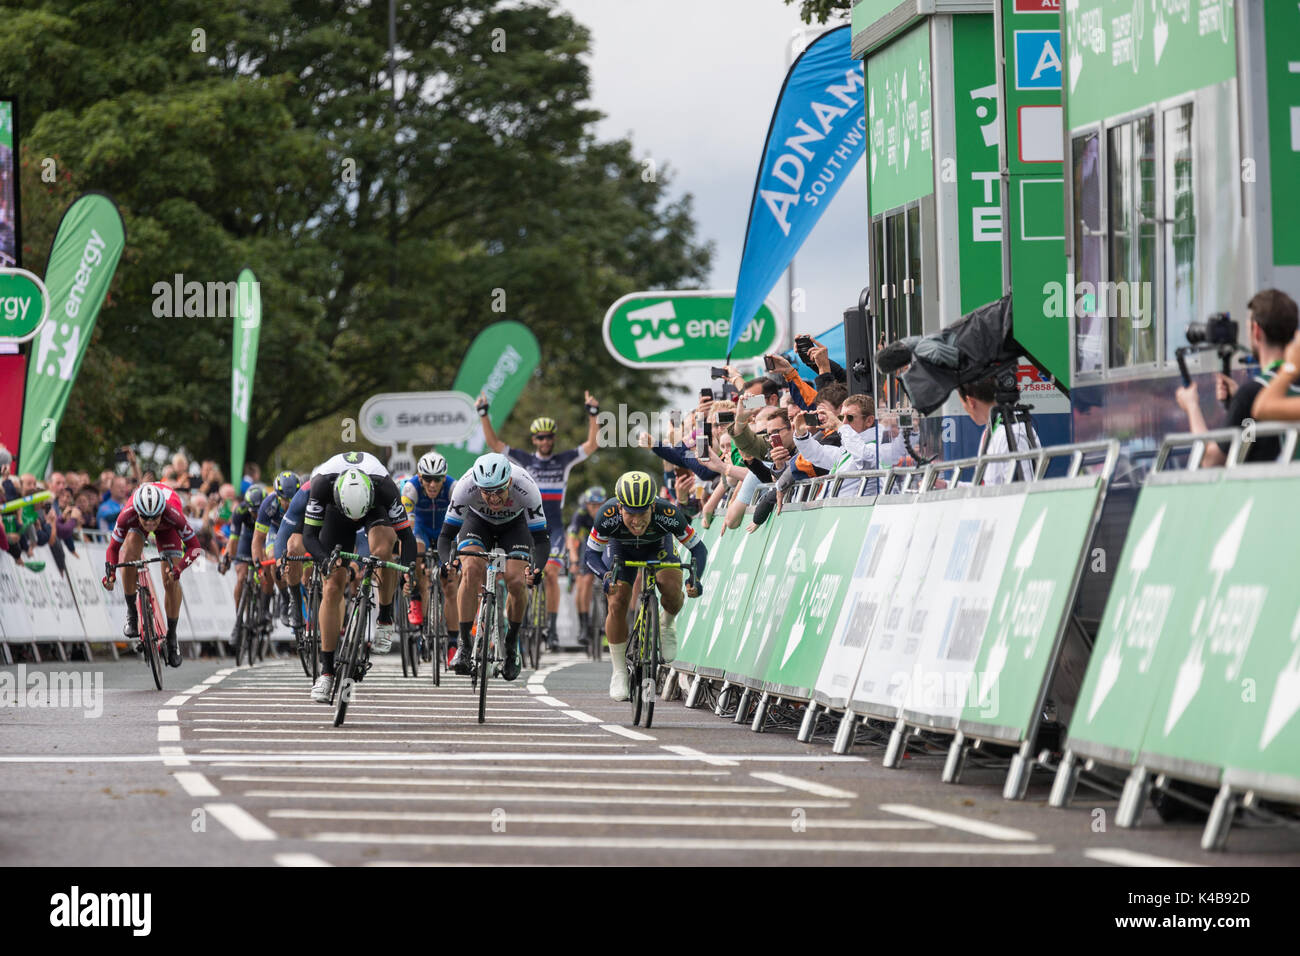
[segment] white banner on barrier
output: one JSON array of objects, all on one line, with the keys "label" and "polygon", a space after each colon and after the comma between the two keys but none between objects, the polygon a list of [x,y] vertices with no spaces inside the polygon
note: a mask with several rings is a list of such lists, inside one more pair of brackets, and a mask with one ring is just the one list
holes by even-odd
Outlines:
[{"label": "white banner on barrier", "polygon": [[107,609],[108,596],[104,591],[100,582],[103,568],[103,557],[96,560],[91,556],[95,545],[79,542],[76,554],[67,551],[66,566],[69,580],[87,639],[93,641],[107,641],[120,637],[120,631],[114,632]]},{"label": "white banner on barrier", "polygon": [[[957,521],[942,535],[925,585],[930,607],[921,644],[914,661],[903,709],[910,714],[932,716],[955,722],[966,704],[987,621],[1002,576],[1025,499],[1024,493],[967,499]],[[972,701],[981,699],[978,686]]]},{"label": "white banner on barrier", "polygon": [[[45,546],[35,549],[38,559],[46,562],[45,568],[42,574],[44,586],[49,593],[51,605],[58,623],[56,639],[74,642],[80,642],[86,639],[85,631],[78,613],[73,593],[73,584],[65,574],[61,573],[49,547]],[[71,560],[69,553],[65,547],[62,552],[66,563]]]},{"label": "white banner on barrier", "polygon": [[[28,565],[18,570],[16,576],[19,583],[31,626],[32,639],[38,641],[55,641],[73,638],[72,630],[80,631],[79,620],[72,629],[64,627],[55,604],[50,578],[60,577],[47,548],[38,548],[33,552]],[[39,571],[33,571],[29,564],[33,562],[44,562],[44,567]],[[77,639],[81,639],[83,633],[76,633]]]},{"label": "white banner on barrier", "polygon": [[188,568],[182,576],[183,604],[191,631],[195,638],[202,640],[215,638],[219,633],[207,578],[218,576],[214,562],[204,556]]},{"label": "white banner on barrier", "polygon": [[18,577],[19,573],[28,573],[21,570],[7,552],[0,552],[0,627],[7,642],[13,643],[28,642],[32,640],[32,624],[29,617],[23,589]]},{"label": "white banner on barrier", "polygon": [[913,504],[902,505],[884,504],[873,508],[870,521],[864,532],[861,549],[815,688],[819,700],[839,707],[851,697],[872,635],[881,627],[889,601],[897,591],[919,509]]}]

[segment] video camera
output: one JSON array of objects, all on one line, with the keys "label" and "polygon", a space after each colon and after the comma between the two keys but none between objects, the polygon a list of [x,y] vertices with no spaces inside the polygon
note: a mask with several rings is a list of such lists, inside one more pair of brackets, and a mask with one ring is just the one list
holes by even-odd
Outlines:
[{"label": "video camera", "polygon": [[[1193,352],[1217,351],[1221,362],[1221,370],[1224,375],[1230,374],[1231,359],[1239,351],[1247,351],[1238,343],[1239,327],[1226,311],[1210,315],[1204,323],[1190,323],[1186,331],[1188,345],[1177,347],[1175,354],[1184,385],[1189,386],[1191,381],[1185,357]],[[1224,398],[1225,408],[1230,404],[1230,398]]]}]

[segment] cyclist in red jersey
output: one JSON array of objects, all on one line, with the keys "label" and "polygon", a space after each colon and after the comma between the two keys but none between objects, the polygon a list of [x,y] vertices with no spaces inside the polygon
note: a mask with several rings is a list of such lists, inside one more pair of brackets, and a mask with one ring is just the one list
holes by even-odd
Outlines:
[{"label": "cyclist in red jersey", "polygon": [[[168,660],[170,666],[179,667],[181,663],[176,631],[182,600],[182,591],[179,581],[179,574],[202,554],[198,538],[186,518],[181,500],[175,491],[161,484],[148,483],[139,487],[119,513],[108,546],[103,587],[111,591],[115,583],[116,571],[114,565],[120,561],[134,561],[141,557],[146,539],[152,532],[159,550],[168,561],[163,563]],[[123,583],[128,618],[123,634],[129,639],[138,639],[140,634],[136,598],[138,568],[123,568]]]}]

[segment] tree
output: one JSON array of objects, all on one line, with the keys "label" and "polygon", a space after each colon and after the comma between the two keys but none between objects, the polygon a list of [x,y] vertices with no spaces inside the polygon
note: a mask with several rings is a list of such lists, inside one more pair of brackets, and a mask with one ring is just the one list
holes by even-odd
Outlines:
[{"label": "tree", "polygon": [[799,4],[801,17],[804,23],[808,24],[815,23],[823,24],[833,19],[847,19],[851,14],[854,0],[784,0],[787,5]]},{"label": "tree", "polygon": [[[553,5],[496,0],[410,0],[399,5],[396,78],[387,71],[387,4],[347,6],[324,0],[271,0],[261,4],[190,0],[131,9],[71,0],[9,5],[0,45],[0,87],[24,89],[23,133],[33,156],[60,154],[82,182],[115,195],[126,221],[128,247],[77,385],[60,435],[59,462],[74,448],[89,467],[123,440],[150,439],[224,461],[229,450],[230,319],[156,315],[154,287],[180,273],[187,280],[228,282],[248,264],[261,282],[264,313],[247,457],[265,462],[292,431],[315,422],[334,429],[376,391],[449,387],[465,350],[481,327],[504,317],[524,321],[543,344],[542,370],[519,407],[579,408],[584,385],[608,402],[652,410],[662,402],[659,378],[626,369],[606,358],[599,331],[604,310],[617,296],[638,288],[698,286],[707,274],[711,247],[696,244],[690,199],[668,200],[669,177],[645,182],[629,141],[597,142],[586,65],[588,32]],[[87,392],[110,375],[116,390]],[[507,311],[492,311],[503,289]]]}]

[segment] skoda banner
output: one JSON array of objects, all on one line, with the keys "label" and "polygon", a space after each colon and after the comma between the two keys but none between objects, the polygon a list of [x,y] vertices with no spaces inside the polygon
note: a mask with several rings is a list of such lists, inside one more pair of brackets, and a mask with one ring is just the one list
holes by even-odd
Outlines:
[{"label": "skoda banner", "polygon": [[18,466],[24,471],[43,476],[50,462],[59,424],[93,331],[95,321],[125,244],[125,228],[112,198],[102,194],[85,194],[68,208],[56,231],[45,275],[49,317],[40,327],[32,344],[27,373],[26,401]]},{"label": "skoda banner", "polygon": [[238,486],[242,477],[262,315],[260,287],[251,270],[245,267],[238,276],[238,294],[232,354],[231,443],[231,480]]},{"label": "skoda banner", "polygon": [[765,144],[752,200],[730,325],[728,353],[734,349],[764,301],[837,192],[865,154],[866,120],[863,65],[851,56],[849,25],[829,30],[812,42],[791,67],[780,95]]},{"label": "skoda banner", "polygon": [[[490,403],[489,414],[494,427],[500,430],[540,359],[540,350],[534,334],[522,322],[502,321],[489,326],[476,337],[464,359],[453,384],[453,391],[463,393],[475,399],[482,392]],[[481,428],[475,427],[468,439],[455,444],[443,444],[438,449],[448,461],[449,475],[457,478],[470,468],[476,458],[484,452],[485,442]]]},{"label": "skoda banner", "polygon": [[430,392],[384,393],[370,397],[361,407],[359,424],[364,437],[373,444],[389,446],[393,452],[388,469],[394,473],[413,470],[412,446],[424,446],[466,440],[480,427],[473,399],[462,392]]}]

